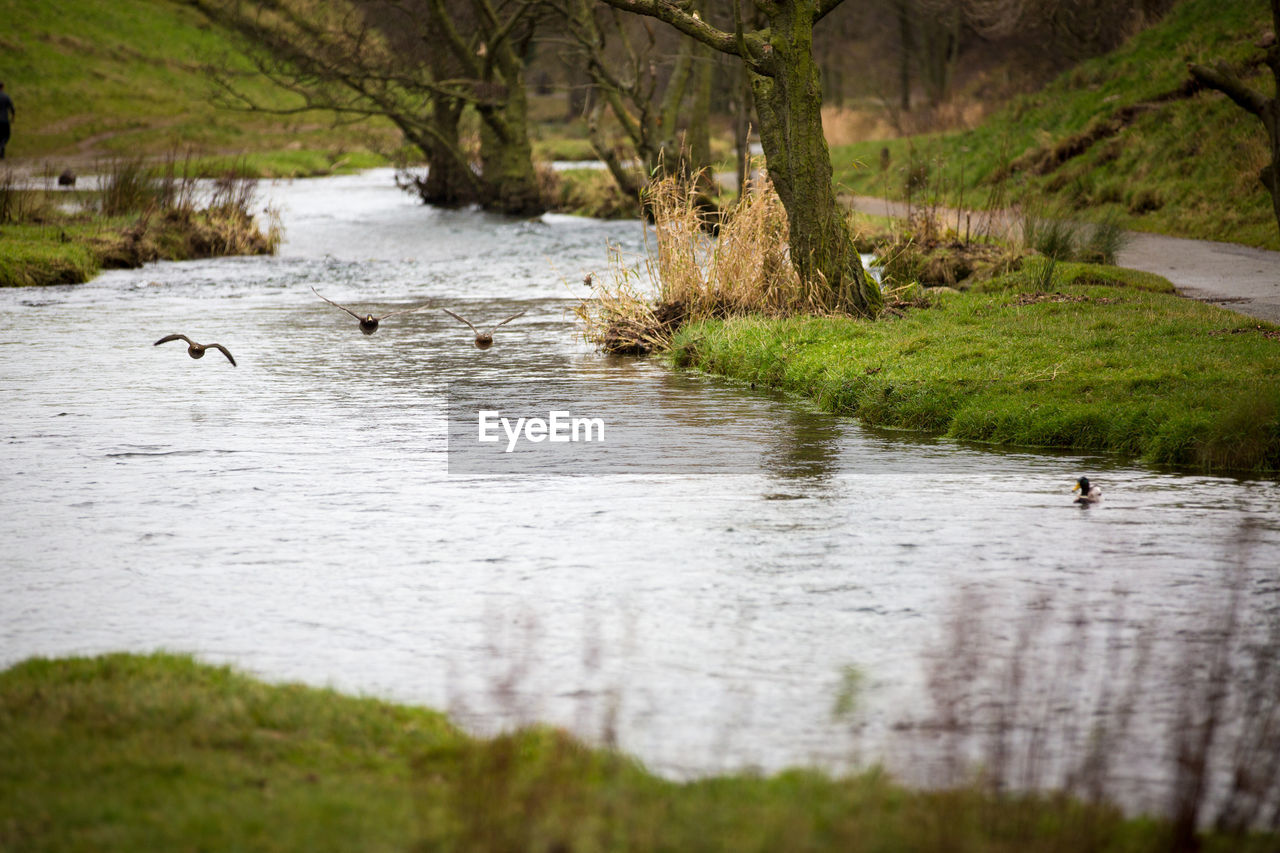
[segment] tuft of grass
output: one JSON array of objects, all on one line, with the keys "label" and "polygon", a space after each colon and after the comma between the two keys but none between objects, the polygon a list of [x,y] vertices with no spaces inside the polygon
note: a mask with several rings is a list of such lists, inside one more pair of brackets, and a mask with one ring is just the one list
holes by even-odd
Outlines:
[{"label": "tuft of grass", "polygon": [[1129,242],[1128,236],[1115,215],[1108,215],[1101,221],[1085,226],[1085,233],[1077,252],[1075,260],[1098,264],[1114,265],[1120,252]]},{"label": "tuft of grass", "polygon": [[11,170],[5,170],[0,176],[0,224],[42,222],[55,217],[55,208],[46,193],[23,188]]},{"label": "tuft of grass", "polygon": [[1068,222],[1060,219],[1045,219],[1032,215],[1026,215],[1023,221],[1023,239],[1027,246],[1047,258],[1055,261],[1062,260],[1073,260],[1078,252],[1078,236],[1075,226]]},{"label": "tuft of grass", "polygon": [[148,168],[140,156],[110,160],[100,163],[96,170],[98,174],[98,210],[103,216],[111,217],[139,213],[161,200],[153,183]]},{"label": "tuft of grass", "polygon": [[1047,282],[1042,268],[1029,267],[997,278],[967,293],[949,294],[927,310],[909,310],[897,320],[870,322],[831,317],[790,318],[742,317],[689,323],[674,336],[672,356],[677,364],[800,393],[832,412],[856,416],[872,425],[932,431],[960,439],[996,444],[1118,452],[1152,461],[1207,469],[1280,470],[1280,329],[1221,309],[1160,292],[1173,289],[1165,280],[1108,267],[1057,262]]}]

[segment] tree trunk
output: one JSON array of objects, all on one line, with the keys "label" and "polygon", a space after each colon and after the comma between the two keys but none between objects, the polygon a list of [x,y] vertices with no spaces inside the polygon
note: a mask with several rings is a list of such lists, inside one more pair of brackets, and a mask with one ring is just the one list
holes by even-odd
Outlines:
[{"label": "tree trunk", "polygon": [[750,78],[745,66],[740,66],[738,80],[735,84],[737,89],[734,128],[735,149],[737,156],[737,168],[738,190],[740,195],[746,191],[750,173],[750,162],[751,158],[749,141],[751,102]]},{"label": "tree trunk", "polygon": [[950,9],[944,10],[933,16],[922,16],[916,29],[919,46],[917,56],[921,73],[920,79],[924,86],[931,107],[936,107],[945,101],[949,93],[952,72],[958,54],[960,30],[960,8],[958,4]]},{"label": "tree trunk", "polygon": [[813,55],[813,24],[837,7],[843,0],[773,0],[755,3],[756,10],[767,18],[767,28],[745,32],[738,2],[733,3],[735,29],[733,33],[720,31],[680,4],[664,0],[601,0],[612,7],[657,18],[719,52],[737,56],[748,68],[769,172],[788,217],[790,260],[818,308],[876,316],[884,301],[878,286],[863,270],[849,223],[837,202],[832,181],[833,170],[821,120],[822,97],[819,71]]},{"label": "tree trunk", "polygon": [[[1280,103],[1273,97],[1263,109],[1260,118],[1266,128],[1271,151],[1271,164],[1262,169],[1259,178],[1272,197],[1273,209],[1278,225],[1280,225]],[[1280,71],[1276,78],[1280,82]]]},{"label": "tree trunk", "polygon": [[884,303],[878,286],[863,269],[845,213],[838,204],[832,181],[833,170],[821,120],[822,92],[812,50],[813,0],[775,4],[769,13],[770,49],[775,58],[770,76],[752,72],[752,85],[769,175],[788,215],[791,262],[802,280],[810,284],[820,306],[874,317]]},{"label": "tree trunk", "polygon": [[912,40],[911,13],[909,0],[896,0],[896,7],[899,31],[899,87],[900,109],[904,112],[909,112],[911,108],[911,66],[913,53]]},{"label": "tree trunk", "polygon": [[700,44],[695,52],[694,90],[687,135],[688,155],[688,168],[698,181],[700,190],[707,193],[715,193],[715,181],[712,172],[712,161],[709,124],[710,120],[714,58],[710,50]]},{"label": "tree trunk", "polygon": [[439,136],[455,140],[452,150],[436,137],[429,134],[419,134],[413,141],[422,152],[428,165],[428,172],[425,179],[415,181],[418,193],[424,203],[448,207],[457,207],[479,201],[476,177],[468,163],[460,161],[456,155],[459,123],[464,104],[460,100],[440,98],[434,104],[433,116],[435,128]]},{"label": "tree trunk", "polygon": [[593,150],[600,161],[604,163],[623,196],[631,200],[638,200],[642,197],[643,187],[635,171],[622,163],[617,152],[608,143],[599,128],[599,117],[604,105],[598,105],[590,114],[588,120],[588,138]]},{"label": "tree trunk", "polygon": [[531,144],[529,140],[527,98],[521,73],[509,71],[507,90],[500,107],[481,108],[481,169],[489,200],[485,207],[507,214],[521,216],[539,215],[546,210],[533,162]]}]

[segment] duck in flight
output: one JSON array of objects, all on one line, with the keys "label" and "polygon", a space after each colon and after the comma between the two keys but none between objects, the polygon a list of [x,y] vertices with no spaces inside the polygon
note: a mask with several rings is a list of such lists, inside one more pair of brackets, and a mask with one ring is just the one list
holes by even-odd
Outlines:
[{"label": "duck in flight", "polygon": [[313,292],[324,301],[346,312],[358,320],[361,331],[366,335],[371,335],[376,332],[381,321],[396,315],[410,313],[425,309],[426,305],[390,312],[379,317],[367,313],[363,316],[349,308],[332,301],[320,294],[312,287]]},{"label": "duck in flight", "polygon": [[1102,501],[1102,490],[1097,485],[1091,485],[1087,477],[1080,477],[1071,491],[1080,491],[1080,495],[1073,502],[1077,504],[1086,505],[1098,503]]},{"label": "duck in flight", "polygon": [[445,313],[470,327],[475,335],[474,345],[479,349],[485,350],[493,346],[493,332],[497,327],[505,324],[527,313],[527,309],[509,317],[495,324],[487,330],[482,332],[475,327],[470,321],[446,308],[444,308]]},{"label": "duck in flight", "polygon": [[198,359],[203,357],[207,349],[216,349],[221,351],[234,367],[236,362],[233,356],[223,345],[216,343],[204,345],[193,341],[187,336],[180,334],[170,334],[155,342],[154,346],[177,340],[182,340],[188,344],[188,353],[191,358]]}]

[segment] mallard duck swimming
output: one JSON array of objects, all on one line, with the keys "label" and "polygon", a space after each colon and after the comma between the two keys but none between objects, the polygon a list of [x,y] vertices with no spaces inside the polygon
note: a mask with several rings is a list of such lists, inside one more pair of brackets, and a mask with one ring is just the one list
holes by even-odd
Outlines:
[{"label": "mallard duck swimming", "polygon": [[470,327],[475,335],[474,343],[477,348],[483,350],[490,348],[493,343],[493,332],[497,327],[505,324],[527,313],[527,309],[509,317],[495,324],[486,331],[482,332],[475,327],[470,321],[446,308],[444,308],[445,313]]},{"label": "mallard duck swimming", "polygon": [[1086,505],[1102,502],[1102,492],[1099,486],[1091,485],[1087,477],[1080,477],[1071,491],[1080,491],[1080,495],[1074,501],[1074,503]]},{"label": "mallard duck swimming", "polygon": [[215,343],[204,345],[195,342],[183,334],[171,334],[155,342],[154,346],[177,340],[182,340],[188,344],[188,353],[191,358],[198,359],[203,357],[206,350],[211,348],[220,350],[234,367],[236,365],[236,361],[230,352],[221,344]]},{"label": "mallard duck swimming", "polygon": [[393,316],[419,311],[429,307],[425,305],[391,312],[378,317],[371,314],[361,315],[349,308],[332,301],[321,295],[312,287],[313,292],[324,301],[346,312],[358,320],[361,331],[366,335],[371,335],[376,332],[381,321]]}]

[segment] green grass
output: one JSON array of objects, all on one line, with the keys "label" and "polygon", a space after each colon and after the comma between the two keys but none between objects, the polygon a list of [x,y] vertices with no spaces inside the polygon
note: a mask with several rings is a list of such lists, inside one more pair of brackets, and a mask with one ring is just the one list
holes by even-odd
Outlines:
[{"label": "green grass", "polygon": [[[1152,273],[1114,266],[1075,262],[1059,262],[1054,265],[1053,287],[1096,285],[1131,288],[1159,293],[1174,294],[1177,290],[1168,279]],[[1010,290],[1027,292],[1028,275],[1011,274],[982,283],[976,288],[987,292]],[[1241,320],[1246,319],[1227,312],[1229,316]]]},{"label": "green grass", "polygon": [[[743,773],[680,784],[654,776],[623,754],[586,747],[559,731],[537,727],[486,741],[465,736],[438,713],[296,685],[268,685],[223,667],[204,666],[180,655],[116,655],[95,658],[33,659],[0,673],[0,850],[46,851],[176,849],[237,850],[463,850],[472,851],[743,850],[1137,851],[1165,849],[1166,829],[1152,820],[1124,820],[1113,808],[1089,807],[1057,797],[990,797],[973,790],[922,792],[904,790],[878,771],[837,779],[801,769],[766,777]],[[1243,839],[1210,838],[1206,850],[1248,849]]]},{"label": "green grass", "polygon": [[333,129],[331,114],[311,112],[290,116],[246,113],[219,108],[202,64],[216,63],[241,76],[240,83],[255,99],[275,107],[298,106],[295,96],[247,73],[252,69],[239,42],[178,0],[44,0],[38,3],[6,4],[4,32],[0,33],[0,55],[4,55],[3,80],[18,109],[8,156],[55,159],[78,156],[161,155],[176,150],[211,156],[266,151],[286,152],[284,166],[291,158],[305,162],[272,174],[313,174],[323,159],[335,162],[354,155],[380,159],[400,140],[387,122],[375,121]]},{"label": "green grass", "polygon": [[270,687],[223,669],[200,666],[186,658],[113,656],[93,660],[33,661],[4,673],[0,686],[0,848],[29,850],[152,849],[332,849],[403,850],[414,829],[408,754],[459,738],[440,715],[299,687]]},{"label": "green grass", "polygon": [[360,149],[349,150],[337,147],[329,149],[295,149],[268,151],[250,151],[233,157],[211,156],[194,158],[191,163],[192,175],[215,177],[223,173],[230,167],[249,177],[265,179],[274,178],[299,178],[353,173],[362,170],[390,165],[390,161],[382,154]]},{"label": "green grass", "polygon": [[1116,452],[1150,461],[1209,469],[1280,470],[1280,334],[1274,327],[1225,310],[1169,295],[1169,283],[1155,276],[1083,264],[1057,264],[1050,289],[1062,295],[1030,297],[1036,272],[1029,263],[1023,271],[993,280],[972,292],[939,295],[931,308],[906,310],[905,316],[869,322],[840,318],[801,317],[777,320],[752,317],[692,324],[678,332],[671,352],[677,364],[800,393],[832,412],[854,415],[871,425],[935,432],[959,439],[997,444]]},{"label": "green grass", "polygon": [[82,283],[91,279],[100,269],[100,261],[92,247],[93,241],[109,234],[118,234],[124,223],[102,221],[94,224],[60,225],[7,224],[0,227],[0,287]]},{"label": "green grass", "polygon": [[[861,143],[832,149],[837,184],[857,193],[905,198],[905,176],[915,169],[921,181],[913,193],[914,201],[932,201],[976,207],[1022,200],[1041,205],[1053,204],[1062,216],[1098,220],[1110,215],[1125,227],[1188,237],[1228,241],[1280,249],[1280,235],[1268,195],[1257,180],[1258,170],[1269,161],[1262,124],[1215,92],[1202,92],[1189,99],[1170,101],[1142,114],[1130,126],[1041,177],[1019,171],[1005,181],[998,179],[1002,168],[1028,153],[1048,149],[1119,109],[1173,91],[1187,79],[1187,61],[1240,63],[1261,53],[1252,43],[1272,24],[1264,0],[1183,0],[1161,23],[1141,33],[1114,53],[1082,63],[1037,93],[1017,98],[976,128],[965,132]],[[1263,66],[1249,78],[1252,85],[1273,95]],[[880,148],[890,149],[891,168],[880,172]]]},{"label": "green grass", "polygon": [[607,171],[599,169],[567,169],[554,172],[549,180],[544,179],[548,202],[555,211],[601,218],[617,218],[638,217],[640,208],[638,199],[628,199],[623,197],[615,182]]}]

